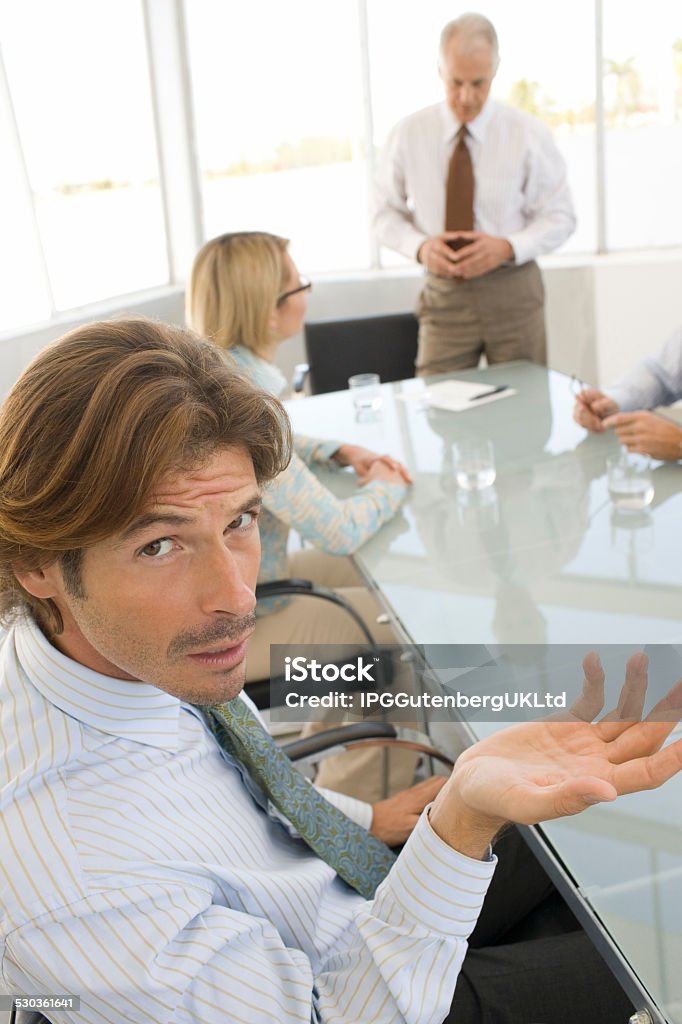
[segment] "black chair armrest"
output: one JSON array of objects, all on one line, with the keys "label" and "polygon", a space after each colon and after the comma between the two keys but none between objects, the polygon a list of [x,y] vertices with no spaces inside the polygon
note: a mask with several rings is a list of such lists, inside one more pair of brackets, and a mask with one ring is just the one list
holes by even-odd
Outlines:
[{"label": "black chair armrest", "polygon": [[378,655],[379,650],[370,632],[362,618],[354,608],[334,590],[304,579],[290,578],[258,584],[256,588],[256,596],[257,600],[283,595],[299,595],[313,597],[331,602],[344,609],[355,622],[365,638],[372,652]]},{"label": "black chair armrest", "polygon": [[304,391],[306,379],[309,373],[309,363],[300,363],[295,365],[292,381],[292,391],[296,394],[302,394]]},{"label": "black chair armrest", "polygon": [[455,761],[443,751],[435,747],[423,736],[410,730],[402,730],[402,736],[392,724],[377,722],[363,722],[335,727],[282,745],[282,749],[294,762],[306,759],[314,761],[331,751],[338,752],[338,748],[353,749],[360,747],[382,747],[392,749],[408,749],[438,761],[451,770]]},{"label": "black chair armrest", "polygon": [[364,722],[351,725],[340,725],[285,744],[282,748],[292,761],[312,757],[335,746],[345,746],[347,742],[355,740],[392,739],[397,738],[397,729],[389,723],[373,722]]}]

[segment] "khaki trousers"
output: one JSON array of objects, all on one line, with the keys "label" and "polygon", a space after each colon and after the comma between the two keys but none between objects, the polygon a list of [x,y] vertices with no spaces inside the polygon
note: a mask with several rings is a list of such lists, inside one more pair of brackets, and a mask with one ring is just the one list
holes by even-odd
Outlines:
[{"label": "khaki trousers", "polygon": [[505,265],[476,279],[461,281],[444,278],[428,273],[415,310],[420,322],[417,364],[417,376],[428,376],[477,366],[483,353],[489,364],[525,359],[542,365],[546,365],[546,340],[544,314],[544,288],[540,271],[535,261],[518,266]]},{"label": "khaki trousers", "polygon": [[[344,610],[326,601],[304,596],[294,596],[283,609],[258,618],[255,632],[250,642],[246,676],[247,682],[268,678],[270,674],[269,647],[275,643],[364,644],[366,640],[354,622]],[[338,591],[362,617],[376,643],[384,645],[398,644],[399,640],[390,625],[375,622],[382,611],[376,600],[363,584],[359,575],[348,558],[331,555],[312,549],[292,553],[289,560],[289,576],[310,580]],[[385,751],[376,747],[328,757],[320,763],[315,779],[315,784],[373,803],[384,798]],[[389,751],[387,770],[390,796],[412,784],[417,757],[409,751]],[[302,726],[302,734],[306,736],[340,724],[336,721],[309,722]]]}]

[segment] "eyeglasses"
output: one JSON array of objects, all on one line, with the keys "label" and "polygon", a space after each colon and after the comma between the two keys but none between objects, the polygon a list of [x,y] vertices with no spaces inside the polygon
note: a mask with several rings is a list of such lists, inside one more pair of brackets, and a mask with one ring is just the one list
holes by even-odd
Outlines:
[{"label": "eyeglasses", "polygon": [[300,277],[300,283],[297,287],[286,292],[279,296],[275,305],[279,306],[289,298],[298,293],[312,289],[312,282],[306,278]]},{"label": "eyeglasses", "polygon": [[585,385],[581,379],[577,375],[573,374],[570,379],[569,388],[572,394],[576,397],[585,389]]}]

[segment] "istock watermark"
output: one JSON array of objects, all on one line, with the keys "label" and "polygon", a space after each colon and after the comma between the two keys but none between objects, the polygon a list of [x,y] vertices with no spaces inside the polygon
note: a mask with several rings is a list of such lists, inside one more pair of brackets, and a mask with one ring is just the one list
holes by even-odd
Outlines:
[{"label": "istock watermark", "polygon": [[629,645],[479,645],[399,645],[377,649],[347,645],[272,645],[271,650],[271,717],[274,722],[324,721],[329,724],[378,716],[399,723],[426,717],[430,721],[524,722],[552,715],[564,718],[583,717],[588,710],[595,718],[617,708],[620,691],[626,679],[641,688],[641,703],[661,720],[679,721],[680,709],[664,697],[682,677],[682,644]]}]

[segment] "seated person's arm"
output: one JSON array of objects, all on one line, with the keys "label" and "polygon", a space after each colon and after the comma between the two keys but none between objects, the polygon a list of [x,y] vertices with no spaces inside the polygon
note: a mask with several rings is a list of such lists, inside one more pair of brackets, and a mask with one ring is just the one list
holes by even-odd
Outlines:
[{"label": "seated person's arm", "polygon": [[358,493],[344,499],[337,498],[322,484],[299,458],[294,456],[287,470],[269,484],[264,493],[264,505],[269,512],[296,530],[316,547],[331,554],[343,555],[352,554],[379,529],[382,524],[393,516],[406,494],[407,487],[401,474],[380,462],[373,464],[363,481],[364,485]]}]

